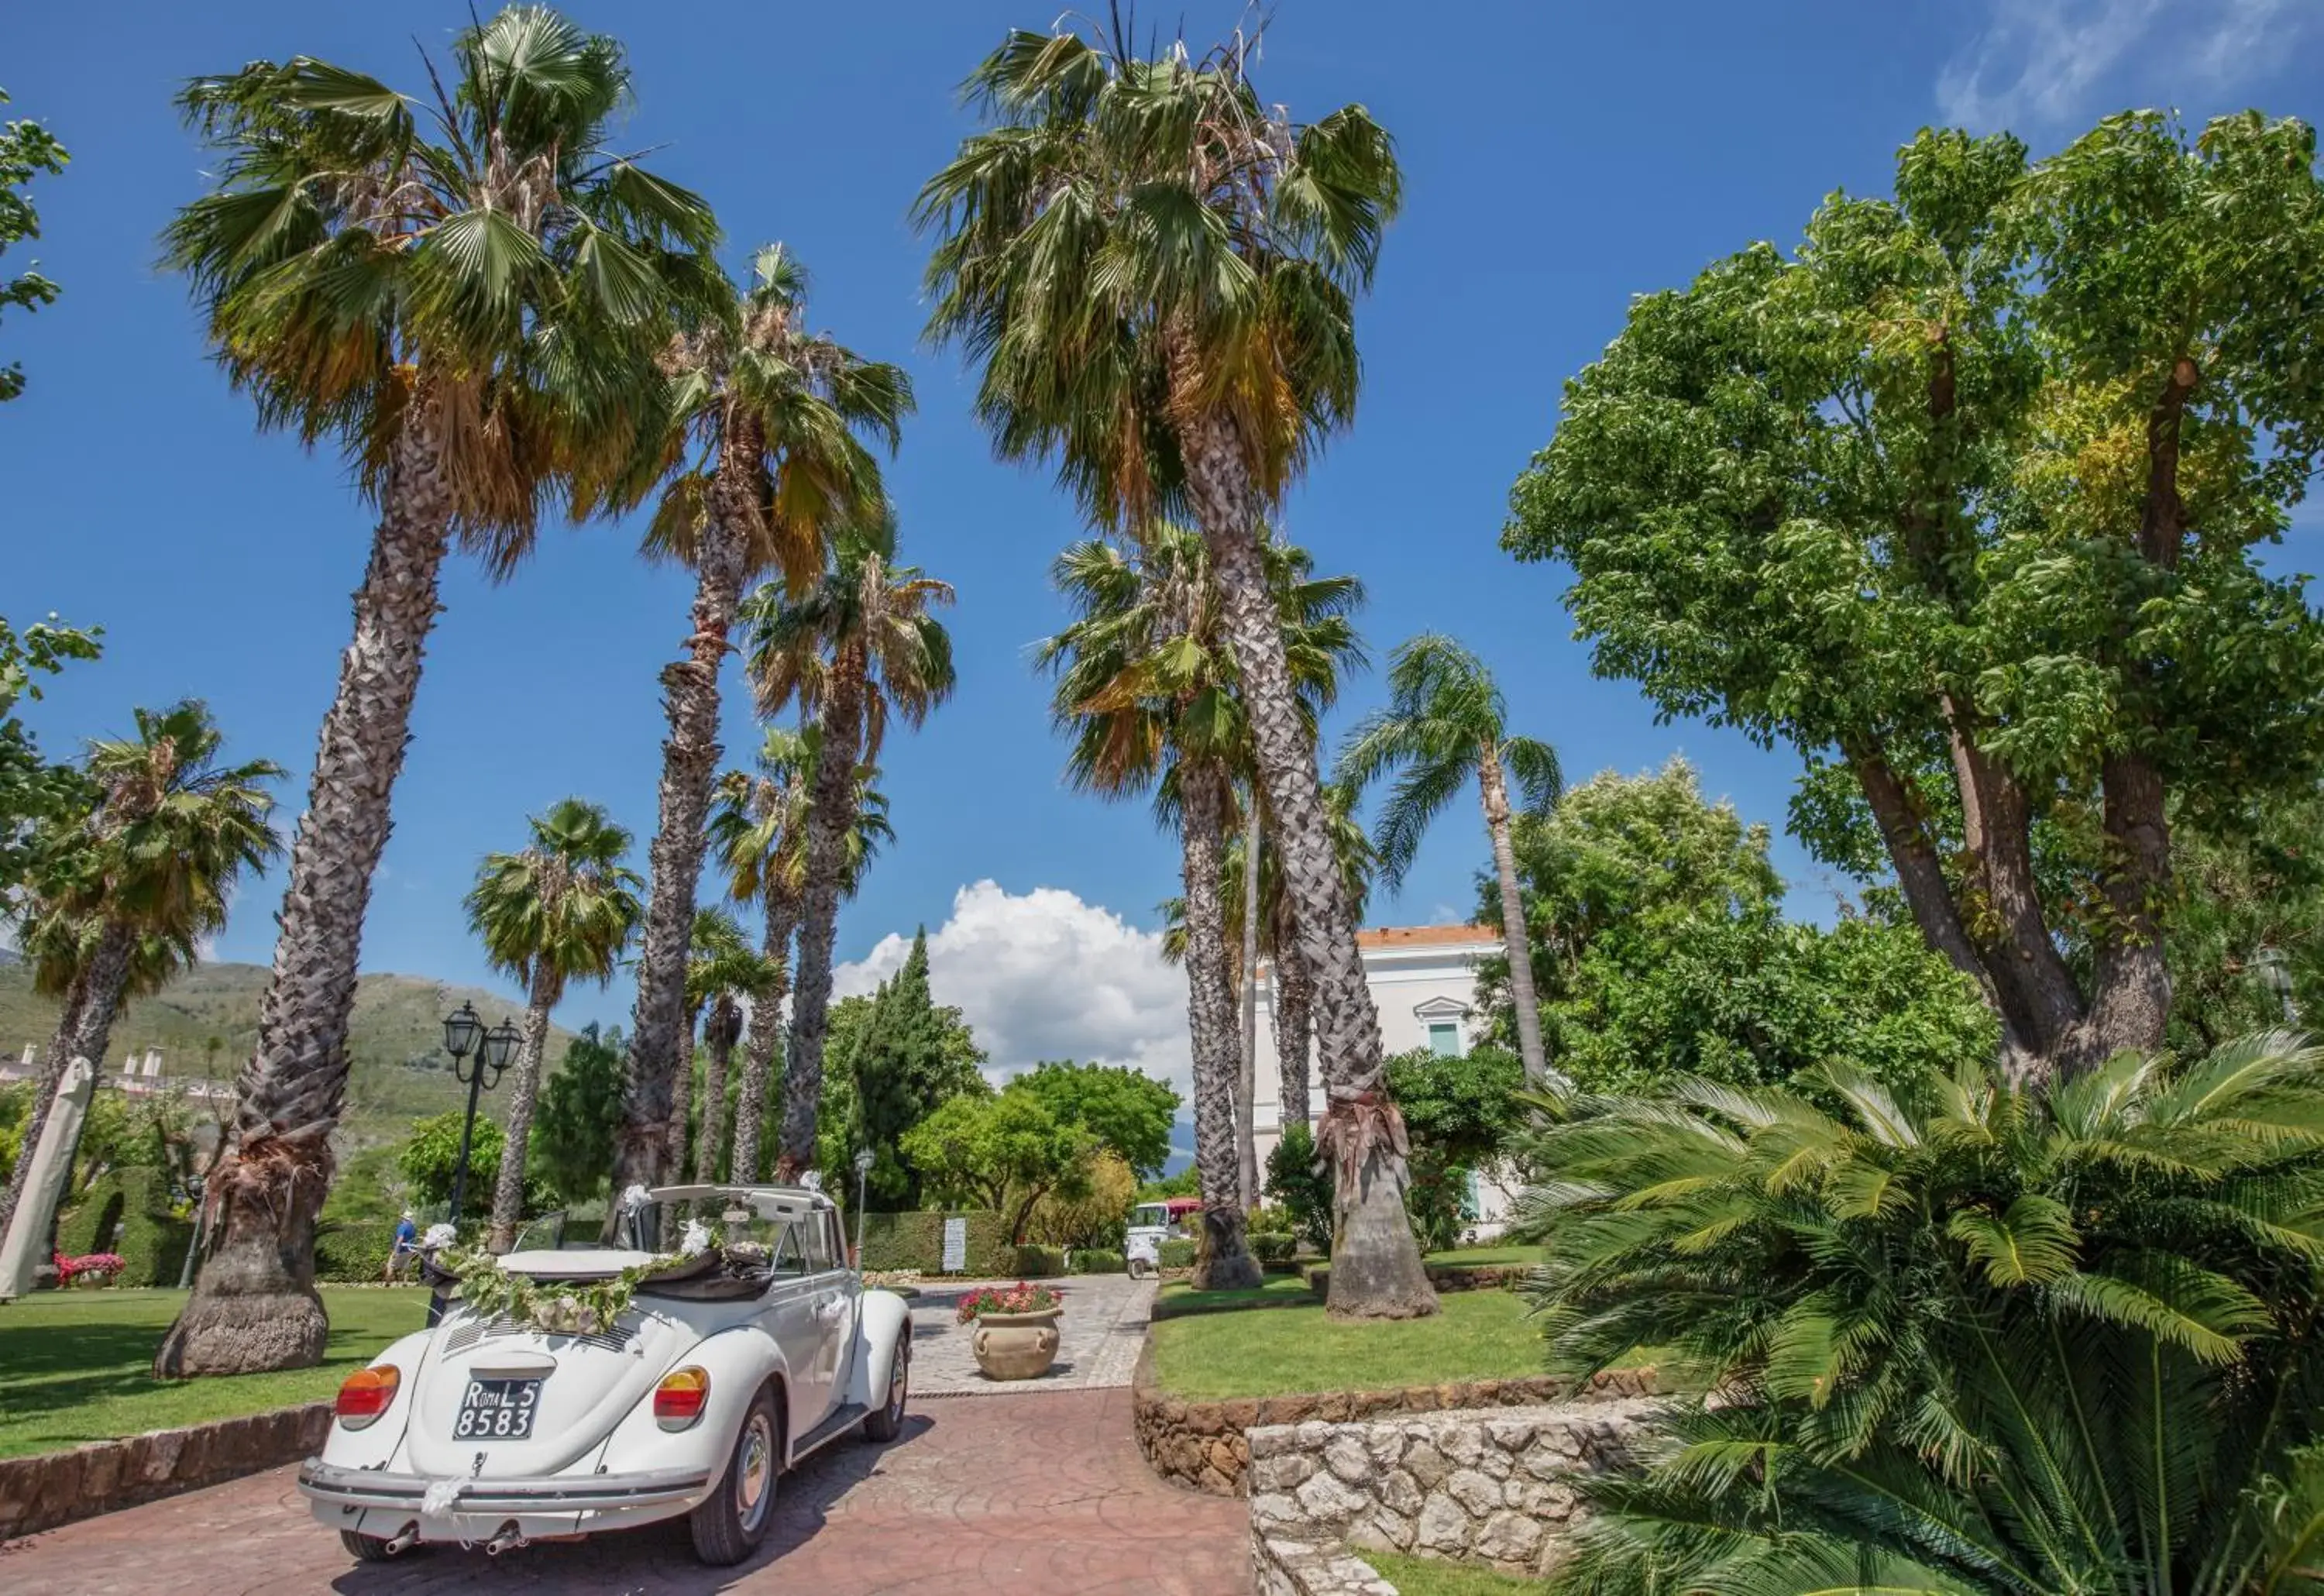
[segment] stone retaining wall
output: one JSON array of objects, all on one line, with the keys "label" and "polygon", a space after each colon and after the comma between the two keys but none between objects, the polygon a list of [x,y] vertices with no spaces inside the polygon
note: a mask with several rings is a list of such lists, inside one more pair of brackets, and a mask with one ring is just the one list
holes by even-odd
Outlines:
[{"label": "stone retaining wall", "polygon": [[0,1460],[0,1542],[297,1461],[319,1452],[331,1422],[333,1405],[326,1401],[198,1425],[85,1444],[64,1452]]},{"label": "stone retaining wall", "polygon": [[1255,1573],[1261,1591],[1318,1596],[1368,1591],[1359,1581],[1371,1572],[1344,1552],[1375,1548],[1489,1565],[1510,1573],[1545,1573],[1563,1557],[1573,1529],[1588,1517],[1574,1486],[1579,1480],[1620,1467],[1655,1405],[1643,1399],[1619,1399],[1333,1424],[1319,1421],[1256,1427],[1247,1435]]},{"label": "stone retaining wall", "polygon": [[1397,1415],[1571,1402],[1588,1403],[1631,1398],[1652,1394],[1652,1373],[1636,1370],[1602,1372],[1579,1391],[1569,1381],[1545,1376],[1451,1383],[1380,1391],[1310,1393],[1218,1401],[1192,1401],[1174,1396],[1154,1385],[1150,1336],[1133,1374],[1133,1411],[1136,1439],[1150,1467],[1166,1480],[1213,1495],[1241,1496],[1250,1454],[1246,1435],[1256,1427],[1314,1422],[1342,1423]]}]

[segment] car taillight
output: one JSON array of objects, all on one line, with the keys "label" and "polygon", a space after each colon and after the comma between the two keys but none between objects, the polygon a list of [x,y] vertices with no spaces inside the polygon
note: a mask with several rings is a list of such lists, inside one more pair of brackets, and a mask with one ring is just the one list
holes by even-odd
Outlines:
[{"label": "car taillight", "polygon": [[336,1417],[347,1429],[362,1429],[376,1420],[392,1404],[400,1381],[400,1371],[392,1365],[381,1365],[362,1369],[350,1375],[340,1388],[335,1404]]},{"label": "car taillight", "polygon": [[665,1375],[655,1389],[653,1403],[655,1418],[666,1427],[683,1428],[698,1419],[706,1405],[710,1383],[707,1371],[696,1366],[686,1366]]}]

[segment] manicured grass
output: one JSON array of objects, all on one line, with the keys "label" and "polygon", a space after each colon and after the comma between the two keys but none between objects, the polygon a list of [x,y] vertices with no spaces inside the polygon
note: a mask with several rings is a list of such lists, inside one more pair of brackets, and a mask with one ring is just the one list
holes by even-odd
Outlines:
[{"label": "manicured grass", "polygon": [[1259,1288],[1197,1292],[1185,1281],[1166,1282],[1160,1288],[1150,1314],[1156,1321],[1185,1315],[1277,1305],[1288,1303],[1313,1303],[1319,1300],[1299,1275],[1269,1276]]},{"label": "manicured grass", "polygon": [[1366,1551],[1360,1558],[1397,1588],[1400,1596],[1512,1596],[1520,1591],[1541,1591],[1545,1582],[1533,1578],[1500,1573],[1489,1570],[1391,1553]]},{"label": "manicured grass", "polygon": [[397,1337],[422,1325],[428,1293],[420,1287],[363,1288],[322,1287],[331,1328],[325,1364],[310,1370],[178,1382],[155,1380],[150,1371],[153,1352],[187,1296],[176,1289],[42,1291],[0,1309],[0,1457],[43,1453],[81,1444],[254,1413],[330,1397],[350,1369],[363,1365]]},{"label": "manicured grass", "polygon": [[1478,1291],[1443,1294],[1440,1315],[1418,1320],[1354,1323],[1332,1321],[1320,1303],[1251,1313],[1214,1313],[1171,1318],[1151,1327],[1157,1381],[1167,1389],[1189,1398],[1215,1399],[1323,1390],[1386,1389],[1452,1381],[1511,1378],[1542,1373],[1545,1350],[1538,1331],[1524,1318],[1527,1303],[1512,1291]]},{"label": "manicured grass", "polygon": [[1425,1261],[1431,1264],[1459,1266],[1506,1265],[1511,1264],[1537,1265],[1544,1260],[1545,1249],[1538,1245],[1489,1245],[1472,1248],[1450,1250],[1428,1254]]}]

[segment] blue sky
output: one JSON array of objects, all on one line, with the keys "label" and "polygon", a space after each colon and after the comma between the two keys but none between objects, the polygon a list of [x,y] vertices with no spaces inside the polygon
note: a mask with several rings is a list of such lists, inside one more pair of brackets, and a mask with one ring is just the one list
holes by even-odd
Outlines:
[{"label": "blue sky", "polygon": [[[1361,413],[1289,506],[1287,532],[1372,589],[1362,625],[1377,653],[1424,628],[1455,631],[1498,669],[1521,728],[1555,741],[1572,774],[1651,766],[1683,750],[1748,816],[1780,825],[1794,762],[1697,725],[1661,725],[1629,686],[1592,679],[1560,603],[1561,572],[1511,563],[1496,543],[1510,482],[1551,431],[1559,384],[1618,331],[1630,294],[1684,281],[1710,259],[1762,236],[1789,242],[1825,192],[1884,190],[1893,149],[1931,121],[2011,126],[2043,150],[2126,104],[2175,104],[2193,118],[2248,104],[2316,118],[2324,15],[2315,0],[1961,0],[1953,4],[1472,5],[1447,13],[1373,0],[1282,0],[1264,47],[1261,88],[1305,116],[1360,99],[1397,136],[1409,196],[1359,328],[1368,368]],[[921,403],[890,475],[908,555],[957,586],[958,697],[922,733],[891,743],[885,778],[900,840],[842,920],[843,983],[860,986],[893,964],[915,923],[939,928],[938,992],[998,1036],[997,1063],[1075,1050],[1175,1066],[1183,992],[1153,966],[1152,905],[1174,889],[1175,849],[1144,815],[1069,794],[1026,650],[1059,620],[1045,565],[1081,528],[1045,475],[993,462],[955,359],[925,349],[910,198],[965,129],[953,88],[1008,26],[1047,26],[1057,6],[962,0],[879,5],[701,4],[655,9],[591,2],[568,9],[628,42],[639,86],[630,141],[718,205],[738,261],[761,239],[788,242],[815,272],[813,318],[862,351],[908,364]],[[173,208],[201,191],[201,156],[168,103],[184,77],[300,51],[418,86],[413,39],[439,52],[465,6],[141,3],[39,8],[14,19],[0,86],[71,148],[69,174],[39,185],[41,268],[66,289],[55,307],[0,324],[0,357],[22,360],[32,385],[0,418],[8,524],[0,613],[105,624],[106,660],[74,670],[29,717],[54,752],[128,724],[130,705],[205,697],[241,752],[286,764],[285,828],[298,811],[371,528],[337,460],[254,432],[250,411],[208,363],[181,285],[153,269],[154,235]],[[652,827],[661,724],[655,676],[686,633],[687,578],[638,562],[633,527],[549,529],[532,562],[502,586],[452,567],[364,947],[364,968],[485,981],[457,904],[482,853],[521,844],[523,816],[571,792],[607,803],[643,839]],[[1482,836],[1464,807],[1429,841],[1402,899],[1374,905],[1376,922],[1422,923],[1466,913]],[[244,893],[217,956],[268,960],[280,874]],[[1777,847],[1799,913],[1828,913],[1830,882],[1786,838]],[[1202,38],[1233,26],[1234,6],[1152,8]],[[626,1019],[627,987],[568,999],[562,1018]],[[730,673],[729,759],[756,744]],[[1377,673],[1352,685],[1350,715],[1377,701]]]}]

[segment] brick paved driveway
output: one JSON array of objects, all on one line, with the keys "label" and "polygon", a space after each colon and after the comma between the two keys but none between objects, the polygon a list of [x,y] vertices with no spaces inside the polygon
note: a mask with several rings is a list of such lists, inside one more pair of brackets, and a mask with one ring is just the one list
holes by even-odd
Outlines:
[{"label": "brick paved driveway", "polygon": [[655,1593],[779,1591],[826,1596],[960,1591],[965,1582],[1013,1596],[1236,1596],[1249,1590],[1245,1504],[1182,1492],[1156,1480],[1134,1448],[1128,1389],[1112,1387],[931,1400],[914,1408],[904,1437],[884,1448],[842,1440],[784,1479],[770,1545],[742,1568],[713,1572],[695,1564],[683,1524],[664,1525],[572,1545],[534,1546],[497,1558],[436,1550],[379,1565],[352,1565],[333,1533],[310,1519],[286,1469],[56,1529],[0,1551],[0,1591],[96,1596],[148,1592],[335,1591],[346,1596],[483,1591]]}]

